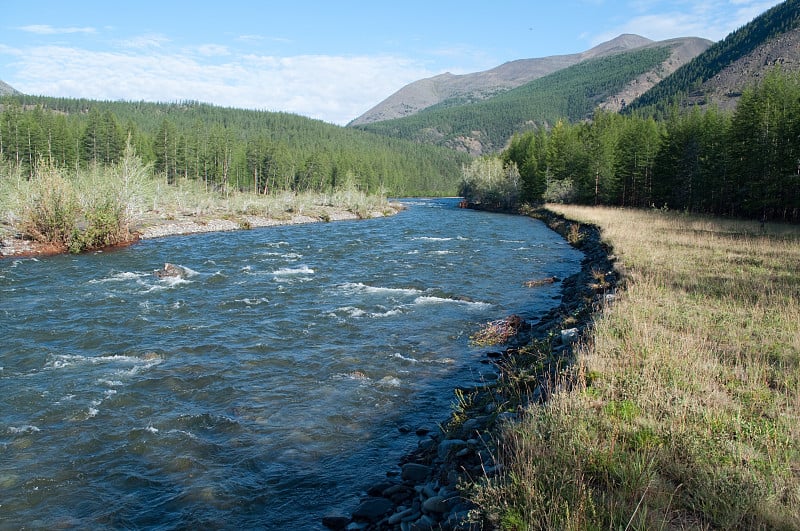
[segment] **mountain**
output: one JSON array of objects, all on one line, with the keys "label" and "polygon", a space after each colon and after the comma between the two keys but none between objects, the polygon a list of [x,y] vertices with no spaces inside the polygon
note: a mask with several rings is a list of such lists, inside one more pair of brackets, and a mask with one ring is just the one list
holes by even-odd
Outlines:
[{"label": "mountain", "polygon": [[[630,35],[610,42],[591,57],[488,98],[468,102],[461,98],[450,98],[405,117],[352,126],[383,135],[439,145],[476,155],[497,151],[504,148],[509,138],[515,133],[542,126],[548,127],[560,119],[575,121],[586,119],[599,106],[615,110],[622,108],[626,102],[634,99],[711,45],[710,41],[694,38],[673,39],[659,42],[650,42],[626,51],[619,43],[630,43],[633,39]],[[617,53],[604,53],[615,49]]]},{"label": "mountain", "polygon": [[713,104],[723,109],[733,109],[738,101],[744,87],[750,86],[762,77],[766,69],[778,66],[788,71],[800,71],[800,29],[795,29],[786,33],[779,35],[758,47],[752,52],[731,63],[710,79],[704,82],[687,101],[705,104]]},{"label": "mountain", "polygon": [[628,107],[629,111],[637,110],[651,114],[660,115],[673,103],[706,105],[713,104],[726,110],[734,107],[742,90],[756,82],[768,70],[778,65],[788,71],[800,71],[800,0],[788,0],[762,13],[747,24],[713,45],[676,71],[668,78],[643,94]]},{"label": "mountain", "polygon": [[0,96],[11,95],[17,95],[21,94],[21,93],[6,83],[0,80]]},{"label": "mountain", "polygon": [[486,99],[587,59],[596,58],[637,48],[654,42],[641,36],[628,34],[620,36],[581,53],[511,61],[486,71],[461,75],[447,73],[416,81],[402,88],[385,100],[352,121],[349,125],[360,125],[412,115],[424,109],[449,100],[454,100],[464,103]]}]

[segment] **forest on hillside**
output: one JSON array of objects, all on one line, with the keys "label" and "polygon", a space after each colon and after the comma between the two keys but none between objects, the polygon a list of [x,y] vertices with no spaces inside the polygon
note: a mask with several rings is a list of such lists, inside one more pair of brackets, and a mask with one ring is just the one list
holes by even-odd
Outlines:
[{"label": "forest on hillside", "polygon": [[633,112],[646,113],[663,119],[672,105],[679,104],[700,87],[702,83],[710,79],[739,59],[751,53],[770,39],[800,27],[800,0],[788,0],[764,12],[746,25],[729,34],[726,38],[714,44],[702,54],[680,68],[667,78],[636,99],[624,112]]},{"label": "forest on hillside", "polygon": [[390,137],[409,139],[424,143],[453,146],[453,140],[478,133],[485,152],[496,151],[504,148],[508,140],[514,133],[552,125],[558,120],[579,121],[590,117],[594,109],[603,99],[618,92],[636,77],[657,67],[669,57],[671,50],[669,46],[642,49],[584,61],[488,99],[468,104],[449,100],[430,107],[411,116],[361,125],[354,127]]},{"label": "forest on hillside", "polygon": [[171,182],[179,177],[202,181],[208,189],[254,190],[263,193],[280,190],[303,192],[334,189],[347,181],[369,192],[381,192],[396,195],[439,195],[455,193],[462,163],[469,162],[466,155],[434,146],[425,146],[340,127],[292,114],[218,107],[197,102],[165,103],[129,102],[106,102],[78,99],[20,96],[7,96],[0,101],[0,158],[23,167],[31,174],[40,160],[67,168],[85,167],[94,164],[113,164],[120,161],[129,138],[139,157]]},{"label": "forest on hillside", "polygon": [[685,111],[674,106],[663,121],[639,114],[623,115],[597,110],[592,121],[572,124],[560,120],[551,130],[541,129],[514,136],[508,147],[498,156],[474,161],[464,172],[460,192],[470,201],[490,206],[508,206],[542,201],[666,209],[768,220],[800,222],[800,73],[789,74],[774,68],[758,85],[745,90],[735,111],[725,112],[714,109]]}]

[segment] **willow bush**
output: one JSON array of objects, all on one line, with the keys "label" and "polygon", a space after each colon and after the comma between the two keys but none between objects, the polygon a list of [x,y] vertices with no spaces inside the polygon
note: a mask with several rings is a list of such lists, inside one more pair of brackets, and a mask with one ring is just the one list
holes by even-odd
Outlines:
[{"label": "willow bush", "polygon": [[28,179],[4,175],[2,182],[4,200],[3,205],[7,218],[29,239],[54,246],[75,253],[130,241],[133,237],[130,231],[130,222],[135,210],[141,209],[141,196],[138,192],[142,187],[147,171],[128,145],[124,157],[118,164],[109,166],[97,166],[72,172],[62,167],[58,167],[47,161],[40,161]]}]

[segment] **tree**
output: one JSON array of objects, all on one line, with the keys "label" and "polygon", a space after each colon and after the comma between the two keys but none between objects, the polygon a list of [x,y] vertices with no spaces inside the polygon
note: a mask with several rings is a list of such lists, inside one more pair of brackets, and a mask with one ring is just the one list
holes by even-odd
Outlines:
[{"label": "tree", "polygon": [[519,173],[515,163],[504,164],[500,157],[483,157],[474,160],[468,165],[464,166],[462,172],[462,181],[459,194],[468,202],[481,205],[488,208],[509,210],[517,206],[519,201],[520,182]]},{"label": "tree", "polygon": [[509,147],[502,153],[501,158],[506,165],[513,163],[519,170],[521,184],[520,189],[521,201],[529,203],[536,203],[541,201],[546,188],[546,168],[547,146],[547,136],[544,129],[533,131],[512,137]]},{"label": "tree", "polygon": [[743,92],[731,122],[731,151],[734,171],[741,190],[740,200],[743,213],[752,217],[797,220],[799,207],[798,176],[800,172],[800,89],[800,75],[789,76],[776,69],[769,73],[759,85]]},{"label": "tree", "polygon": [[612,204],[619,201],[620,183],[615,169],[616,157],[621,127],[624,119],[615,113],[599,109],[595,111],[592,122],[581,129],[581,136],[586,154],[587,169],[586,178],[581,180],[578,184],[578,200],[583,203],[592,204]]},{"label": "tree", "polygon": [[153,144],[153,149],[155,157],[155,170],[164,174],[170,184],[174,183],[178,174],[178,162],[177,158],[178,148],[178,135],[175,125],[168,119],[164,118],[155,136]]},{"label": "tree", "polygon": [[120,160],[124,149],[125,141],[125,135],[115,115],[109,109],[102,113],[93,107],[89,113],[88,121],[81,138],[82,160],[87,163],[100,164],[111,164]]},{"label": "tree", "polygon": [[616,164],[616,172],[621,184],[620,206],[648,207],[652,205],[653,166],[660,140],[660,133],[659,126],[652,117],[644,118],[636,116],[632,116],[624,122],[617,147]]}]

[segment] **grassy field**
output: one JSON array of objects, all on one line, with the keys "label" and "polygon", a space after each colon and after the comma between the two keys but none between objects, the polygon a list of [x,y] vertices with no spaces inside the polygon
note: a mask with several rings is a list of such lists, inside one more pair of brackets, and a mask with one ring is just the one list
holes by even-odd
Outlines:
[{"label": "grassy field", "polygon": [[499,441],[504,474],[486,481],[473,497],[497,528],[514,529],[800,529],[800,227],[705,218],[672,212],[558,206],[549,208],[574,220],[596,224],[625,267],[627,280],[615,301],[595,319],[593,336],[580,345],[576,363],[564,376],[562,390],[544,405],[528,407],[521,423],[509,425]]}]

